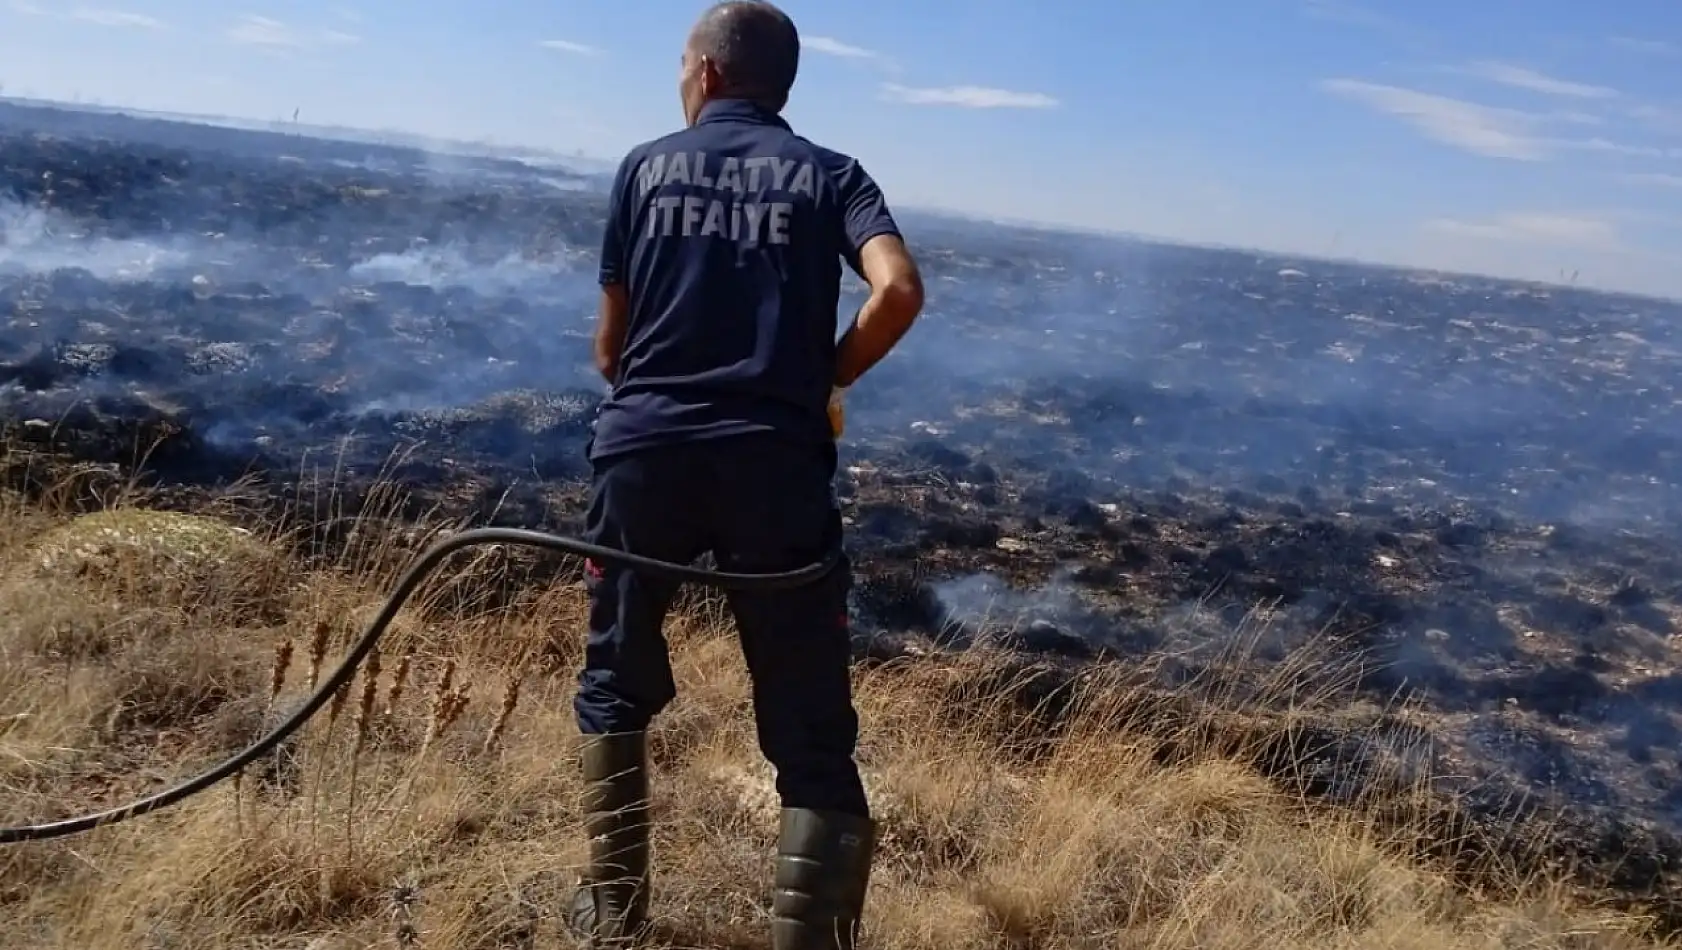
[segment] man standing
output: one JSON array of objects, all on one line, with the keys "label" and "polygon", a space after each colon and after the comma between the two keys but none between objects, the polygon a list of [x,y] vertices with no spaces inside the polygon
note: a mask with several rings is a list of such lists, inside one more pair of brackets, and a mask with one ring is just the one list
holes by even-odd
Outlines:
[{"label": "man standing", "polygon": [[[789,571],[819,559],[840,540],[841,523],[832,492],[837,460],[831,401],[886,355],[910,327],[923,305],[922,281],[880,190],[856,160],[795,135],[781,115],[797,73],[800,40],[792,20],[769,2],[733,0],[710,7],[693,28],[682,58],[679,87],[687,128],[631,149],[614,178],[602,250],[596,362],[613,389],[598,417],[590,454],[595,474],[587,531],[594,542],[669,561],[689,562],[710,549],[721,570],[755,573]],[[875,832],[854,756],[858,724],[850,690],[849,566],[845,560],[825,580],[791,591],[728,594],[752,685],[759,748],[775,768],[782,809],[773,898],[773,947],[780,950],[853,947],[870,871]],[[574,906],[574,926],[602,947],[634,938],[647,919],[650,871],[646,729],[676,694],[661,626],[677,585],[611,565],[590,565],[590,632],[575,705],[580,730],[590,857]],[[842,260],[869,283],[872,293],[839,343],[836,334]]]}]

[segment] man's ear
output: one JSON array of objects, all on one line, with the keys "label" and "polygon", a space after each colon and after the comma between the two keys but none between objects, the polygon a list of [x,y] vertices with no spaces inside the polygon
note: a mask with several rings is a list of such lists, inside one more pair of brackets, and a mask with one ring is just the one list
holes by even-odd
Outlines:
[{"label": "man's ear", "polygon": [[705,97],[710,97],[717,94],[722,86],[720,74],[715,63],[710,57],[703,55],[700,59],[700,89]]}]

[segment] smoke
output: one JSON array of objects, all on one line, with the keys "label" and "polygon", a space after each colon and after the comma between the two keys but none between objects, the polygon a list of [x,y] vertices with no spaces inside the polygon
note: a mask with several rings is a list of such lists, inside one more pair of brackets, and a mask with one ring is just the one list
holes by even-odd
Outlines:
[{"label": "smoke", "polygon": [[447,246],[440,248],[426,247],[400,253],[381,253],[350,265],[346,274],[354,280],[371,283],[392,282],[441,290],[464,288],[488,297],[503,296],[562,304],[578,289],[577,283],[558,279],[566,272],[557,273],[554,260],[534,260],[515,253],[507,253],[489,260],[475,260],[470,257],[472,247]]},{"label": "smoke", "polygon": [[0,134],[0,294],[15,316],[0,342],[8,407],[14,414],[54,416],[79,399],[131,398],[186,407],[202,440],[235,452],[330,437],[359,418],[462,410],[511,391],[599,391],[588,348],[595,302],[589,213],[553,184],[563,172],[516,174],[521,165],[496,159],[444,157],[274,135],[256,149],[252,132],[148,125],[113,116],[135,139],[90,135],[83,117],[69,137]]},{"label": "smoke", "polygon": [[[1472,278],[1426,282],[1405,274],[1330,262],[1289,262],[1236,252],[1151,246],[1114,239],[999,229],[962,238],[917,218],[910,227],[922,250],[930,298],[926,317],[897,353],[854,391],[850,421],[901,435],[934,416],[957,416],[957,424],[941,428],[954,448],[1007,453],[1012,465],[1076,470],[1123,488],[1180,478],[1202,486],[1274,491],[1308,485],[1327,496],[1391,498],[1401,504],[1469,504],[1526,518],[1654,529],[1676,521],[1682,496],[1671,473],[1682,458],[1682,402],[1676,398],[1678,305],[1557,288],[1540,289]],[[997,438],[1006,429],[1033,435]]]},{"label": "smoke", "polygon": [[0,279],[15,279],[26,275],[68,270],[82,271],[99,280],[124,283],[176,278],[199,256],[184,242],[172,240],[110,238],[92,234],[72,220],[12,201],[0,199]]},{"label": "smoke", "polygon": [[[1075,473],[1101,493],[1178,483],[1276,494],[1308,488],[1323,496],[1494,509],[1525,518],[1654,529],[1682,523],[1682,400],[1676,399],[1678,306],[1563,289],[1542,290],[1473,279],[1429,279],[1366,268],[903,215],[930,294],[921,324],[849,396],[849,454],[935,434],[949,450],[1030,476]],[[21,314],[0,348],[13,356],[93,339],[145,350],[232,394],[242,422],[219,432],[285,427],[291,409],[271,398],[282,381],[332,394],[335,413],[459,410],[511,389],[599,391],[589,352],[602,198],[591,175],[490,156],[455,155],[126,120],[57,117],[64,139],[14,134],[0,142],[1,186],[17,196],[0,207],[0,295]],[[863,301],[864,285],[850,278],[840,312],[843,320]],[[206,361],[206,346],[242,355]]]},{"label": "smoke", "polygon": [[[1025,588],[991,572],[979,572],[936,581],[927,585],[937,614],[932,620],[937,642],[960,648],[988,645],[1032,652],[1082,657],[1114,656],[1136,660],[1147,655],[1173,663],[1204,664],[1237,657],[1252,663],[1279,664],[1313,651],[1336,605],[1320,591],[1309,590],[1292,604],[1257,604],[1217,597],[1164,605],[1144,624],[1115,595],[1111,584],[1082,580],[1080,568],[1058,568],[1042,583]],[[1406,653],[1407,644],[1387,651],[1382,661],[1394,668],[1411,670],[1423,663],[1419,656]]]},{"label": "smoke", "polygon": [[962,645],[986,644],[1019,646],[1033,651],[1082,653],[1097,647],[1113,646],[1116,624],[1084,599],[1070,583],[1067,574],[1059,574],[1037,590],[1025,591],[1014,588],[1002,579],[985,572],[931,584],[931,590],[943,614],[937,619],[945,639]]}]

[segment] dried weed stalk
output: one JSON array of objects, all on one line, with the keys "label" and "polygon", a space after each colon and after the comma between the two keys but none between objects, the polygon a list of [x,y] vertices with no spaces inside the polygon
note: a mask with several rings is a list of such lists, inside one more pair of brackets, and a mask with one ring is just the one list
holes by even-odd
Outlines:
[{"label": "dried weed stalk", "polygon": [[522,676],[518,671],[509,676],[503,694],[500,708],[481,750],[482,754],[488,754],[498,746],[506,730],[507,725],[516,709],[519,700]]},{"label": "dried weed stalk", "polygon": [[394,673],[385,704],[384,713],[385,717],[392,717],[403,695],[412,666],[414,655],[414,647],[409,647],[401,657]]},{"label": "dried weed stalk", "polygon": [[310,661],[308,677],[308,686],[312,691],[318,686],[322,666],[326,655],[330,631],[329,624],[324,620],[318,620],[313,629],[310,644]]}]

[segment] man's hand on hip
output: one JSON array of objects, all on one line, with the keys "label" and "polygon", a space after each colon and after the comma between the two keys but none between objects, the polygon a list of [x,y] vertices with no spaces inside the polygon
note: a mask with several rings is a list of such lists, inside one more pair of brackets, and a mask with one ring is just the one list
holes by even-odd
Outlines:
[{"label": "man's hand on hip", "polygon": [[833,385],[828,404],[828,414],[832,432],[832,438],[839,440],[844,432],[845,423],[844,397],[847,388]]},{"label": "man's hand on hip", "polygon": [[888,353],[906,333],[921,311],[924,301],[924,292],[920,272],[901,239],[896,235],[883,234],[869,240],[860,251],[861,276],[870,284],[871,292],[838,344],[835,384],[845,387],[853,384]]}]

